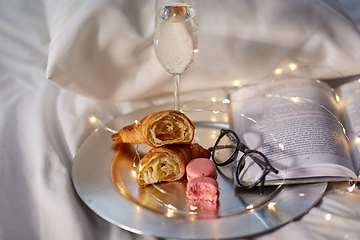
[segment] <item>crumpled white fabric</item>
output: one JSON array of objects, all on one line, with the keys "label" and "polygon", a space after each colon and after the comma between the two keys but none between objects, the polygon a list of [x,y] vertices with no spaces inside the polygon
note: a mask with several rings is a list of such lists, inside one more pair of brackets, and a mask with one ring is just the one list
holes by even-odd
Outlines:
[{"label": "crumpled white fabric", "polygon": [[[216,88],[231,85],[234,80],[250,81],[272,74],[278,68],[284,73],[291,71],[290,64],[295,64],[298,69],[295,74],[323,78],[334,78],[359,74],[360,64],[359,31],[337,0],[301,0],[271,0],[233,1],[202,0],[198,2],[199,39],[199,52],[194,64],[181,78],[181,92],[187,92],[207,88]],[[46,76],[58,85],[71,91],[96,99],[115,102],[142,99],[173,91],[172,77],[161,67],[156,58],[152,40],[153,36],[155,0],[76,0],[72,1],[60,0],[45,0],[46,10],[51,38]]]},{"label": "crumpled white fabric", "polygon": [[[96,128],[87,119],[94,115],[106,123],[123,114],[138,108],[146,107],[148,103],[130,101],[114,103],[93,99],[102,97],[101,93],[82,92],[71,89],[67,90],[46,79],[45,73],[47,64],[51,65],[51,53],[56,45],[53,39],[55,33],[48,30],[56,21],[51,22],[51,16],[61,19],[58,10],[62,10],[63,20],[71,20],[72,11],[77,11],[84,2],[78,0],[64,1],[16,0],[0,0],[0,214],[0,239],[53,240],[92,240],[138,239],[150,240],[156,237],[134,234],[114,226],[99,217],[87,207],[77,195],[71,181],[71,170],[73,159],[81,143]],[[312,209],[300,220],[292,222],[274,231],[252,238],[264,240],[297,238],[310,239],[356,239],[360,236],[359,227],[360,192],[357,188],[353,193],[343,194],[336,192],[328,193],[317,206]],[[166,73],[157,65],[159,73],[168,84],[166,91],[172,91],[172,83]],[[356,50],[350,57],[343,60],[355,63]],[[348,35],[349,41],[356,41],[356,33]],[[183,79],[183,83],[190,80],[184,80],[197,72],[194,70]],[[136,97],[125,91],[128,100]],[[135,0],[119,3],[121,7]],[[331,213],[331,221],[326,221],[326,215]],[[87,82],[83,82],[78,87],[85,87]],[[155,75],[148,74],[149,79],[154,79]],[[71,54],[63,49],[64,56]],[[140,23],[138,29],[146,29]],[[45,6],[49,21],[45,17]],[[84,97],[78,93],[88,96],[95,98]],[[210,76],[212,66],[208,68]],[[145,86],[144,92],[150,91]],[[101,5],[107,1],[97,2]],[[77,50],[72,45],[71,50]],[[82,29],[79,24],[78,32]],[[55,80],[56,84],[63,86]]]}]

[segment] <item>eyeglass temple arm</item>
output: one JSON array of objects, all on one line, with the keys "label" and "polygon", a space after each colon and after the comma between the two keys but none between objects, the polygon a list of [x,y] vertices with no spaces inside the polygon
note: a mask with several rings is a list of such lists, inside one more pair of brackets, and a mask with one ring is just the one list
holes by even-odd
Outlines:
[{"label": "eyeglass temple arm", "polygon": [[263,157],[265,157],[265,161],[263,161],[258,158],[254,156],[252,159],[253,159],[253,161],[257,163],[257,164],[263,168],[263,170],[270,172],[271,171],[275,173],[276,174],[277,174],[280,172],[272,166],[265,156]]}]

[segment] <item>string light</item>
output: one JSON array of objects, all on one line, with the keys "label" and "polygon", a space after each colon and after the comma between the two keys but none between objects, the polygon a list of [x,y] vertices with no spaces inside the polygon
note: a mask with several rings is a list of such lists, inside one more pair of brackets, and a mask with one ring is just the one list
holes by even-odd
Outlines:
[{"label": "string light", "polygon": [[353,192],[356,186],[356,183],[354,183],[350,188],[349,186],[348,192],[351,192],[349,193]]},{"label": "string light", "polygon": [[97,120],[97,118],[93,116],[89,118],[89,120],[91,123],[95,123]]},{"label": "string light", "polygon": [[299,97],[293,97],[290,99],[294,102],[298,102],[299,101]]},{"label": "string light", "polygon": [[297,67],[296,64],[292,63],[291,65],[290,63],[290,68],[293,72]]},{"label": "string light", "polygon": [[229,104],[230,102],[230,100],[229,99],[225,99],[221,102],[224,104]]},{"label": "string light", "polygon": [[280,143],[279,146],[280,147],[283,152],[285,148],[283,144]]},{"label": "string light", "polygon": [[336,93],[335,97],[337,102],[340,102],[340,98]]},{"label": "string light", "polygon": [[247,207],[245,208],[249,210],[254,208],[254,205],[252,204],[247,206],[245,206]]},{"label": "string light", "polygon": [[275,207],[276,203],[274,202],[269,202],[269,204],[267,206],[269,210],[274,211],[275,211]]},{"label": "string light", "polygon": [[173,217],[175,212],[173,208],[169,207],[167,210],[167,215],[166,213],[167,217]]},{"label": "string light", "polygon": [[[167,217],[174,216],[176,211],[178,211],[175,207],[169,204],[165,204],[168,209],[167,213]],[[267,208],[272,211],[274,211],[276,203],[275,202],[271,202],[267,204]],[[254,206],[253,204],[246,206],[246,209],[251,212],[255,211],[255,208],[259,207],[257,206],[259,205]],[[291,97],[293,98],[286,97],[287,100],[291,100],[290,99],[294,102],[298,102],[299,100],[303,101],[303,98],[295,97]],[[298,67],[294,64],[290,64],[289,66],[291,70],[294,70]],[[327,214],[325,215],[326,221],[330,221],[331,218],[331,214]],[[233,82],[234,86],[239,86],[240,84],[240,80],[236,80]],[[197,208],[199,207],[190,205],[189,209],[193,211],[197,210]],[[242,114],[239,115],[243,117],[253,121],[254,123],[258,123],[256,121]],[[229,99],[225,99],[221,102],[225,104],[231,103]],[[356,188],[355,184],[349,188],[348,191],[351,192]],[[214,139],[218,137],[216,130],[211,136]],[[277,74],[282,74],[282,70],[280,69],[276,69],[275,72]],[[273,95],[267,95],[265,96],[279,97],[283,97],[284,99],[284,96],[272,94]],[[217,102],[217,99],[218,98],[214,97],[210,99],[213,103]],[[214,115],[215,114],[217,114],[221,111],[210,110],[210,109],[206,111],[212,111]],[[299,193],[298,197],[304,197],[306,193]],[[279,147],[284,151],[284,145],[279,143]],[[94,123],[97,119],[94,117],[89,120]],[[359,136],[356,140],[357,143],[360,143],[360,138]],[[336,94],[336,100],[340,102],[340,99]],[[139,124],[140,123],[136,120],[135,119],[135,124]],[[346,135],[345,129],[344,127],[343,130]],[[136,174],[135,171],[131,174]],[[321,82],[318,79],[317,82]],[[360,82],[360,78],[358,81]]]},{"label": "string light", "polygon": [[192,212],[193,211],[197,210],[198,207],[193,205],[190,205],[189,208]]}]

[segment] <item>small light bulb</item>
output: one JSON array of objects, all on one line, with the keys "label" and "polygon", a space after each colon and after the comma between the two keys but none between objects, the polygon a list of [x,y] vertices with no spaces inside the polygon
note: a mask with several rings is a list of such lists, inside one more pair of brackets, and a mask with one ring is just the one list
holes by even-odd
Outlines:
[{"label": "small light bulb", "polygon": [[279,74],[278,75],[282,73],[281,69],[276,69],[275,72],[275,74]]},{"label": "small light bulb", "polygon": [[331,213],[330,215],[329,213],[325,215],[325,217],[326,221],[330,221],[331,217]]},{"label": "small light bulb", "polygon": [[276,203],[274,202],[269,202],[269,204],[267,206],[269,210],[274,211],[275,209],[275,207]]},{"label": "small light bulb", "polygon": [[229,104],[230,102],[230,100],[229,99],[225,99],[221,102],[224,104]]},{"label": "small light bulb", "polygon": [[356,184],[353,184],[350,188],[349,186],[348,192],[353,192],[356,186]]},{"label": "small light bulb", "polygon": [[234,83],[234,86],[239,86],[240,85],[240,81],[238,80],[236,80],[232,83]]},{"label": "small light bulb", "polygon": [[296,64],[292,63],[294,64],[290,64],[290,68],[293,72],[297,67]]},{"label": "small light bulb", "polygon": [[340,98],[336,93],[335,97],[337,102],[340,102]]},{"label": "small light bulb", "polygon": [[290,99],[294,102],[298,102],[299,98],[300,97],[293,97]]},{"label": "small light bulb", "polygon": [[174,210],[170,208],[167,209],[167,215],[166,213],[167,217],[173,217],[174,215]]},{"label": "small light bulb", "polygon": [[212,98],[211,101],[215,103],[217,100],[216,98]]},{"label": "small light bulb", "polygon": [[198,207],[193,205],[190,205],[189,207],[191,211],[193,211],[197,210]]},{"label": "small light bulb", "polygon": [[94,117],[90,117],[89,120],[91,123],[95,123],[97,120],[97,118],[93,116]]},{"label": "small light bulb", "polygon": [[280,147],[283,152],[285,148],[283,144],[280,143],[279,146]]},{"label": "small light bulb", "polygon": [[247,206],[246,205],[246,209],[253,209],[254,207],[254,205],[252,204]]}]

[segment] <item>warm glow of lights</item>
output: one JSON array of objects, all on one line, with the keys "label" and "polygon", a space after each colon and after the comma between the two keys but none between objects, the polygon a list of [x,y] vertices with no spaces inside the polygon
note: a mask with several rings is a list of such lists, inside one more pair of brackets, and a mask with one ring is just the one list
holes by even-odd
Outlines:
[{"label": "warm glow of lights", "polygon": [[267,206],[269,210],[274,211],[275,211],[275,207],[276,203],[274,202],[269,202],[269,204]]},{"label": "warm glow of lights", "polygon": [[89,120],[91,123],[95,123],[97,120],[97,118],[93,116],[89,118]]},{"label": "warm glow of lights", "polygon": [[348,191],[351,192],[353,192],[356,186],[355,182],[351,187],[349,187]]},{"label": "warm glow of lights", "polygon": [[285,148],[283,144],[280,143],[279,146],[280,147],[283,152]]},{"label": "warm glow of lights", "polygon": [[281,69],[276,69],[275,72],[275,74],[279,74],[278,75],[282,73]]},{"label": "warm glow of lights", "polygon": [[218,137],[218,132],[216,131],[212,131],[211,136],[212,139],[217,139]]},{"label": "warm glow of lights", "polygon": [[221,102],[224,104],[229,104],[230,102],[230,100],[229,99],[225,99]]},{"label": "warm glow of lights", "polygon": [[134,169],[132,172],[132,176],[135,177],[136,177],[136,171]]},{"label": "warm glow of lights", "polygon": [[296,64],[290,64],[290,68],[293,72],[297,67]]},{"label": "warm glow of lights", "polygon": [[299,196],[302,197],[306,195],[304,193],[300,193]]},{"label": "warm glow of lights", "polygon": [[360,79],[357,81],[360,82]]},{"label": "warm glow of lights", "polygon": [[167,215],[166,213],[167,217],[173,217],[174,216],[174,212],[175,212],[173,209],[169,208],[167,210]]},{"label": "warm glow of lights", "polygon": [[218,114],[220,112],[218,111],[213,110],[214,115],[215,114]]},{"label": "warm glow of lights", "polygon": [[325,217],[326,221],[330,221],[331,217],[331,213],[330,215],[329,213],[325,215]]},{"label": "warm glow of lights", "polygon": [[360,143],[360,137],[357,137],[356,139],[356,143]]},{"label": "warm glow of lights", "polygon": [[299,101],[299,97],[293,97],[290,99],[294,102],[298,102]]},{"label": "warm glow of lights", "polygon": [[340,98],[336,93],[335,97],[337,102],[340,102]]},{"label": "warm glow of lights", "polygon": [[234,86],[239,86],[240,85],[240,81],[238,80],[236,80],[233,82]]},{"label": "warm glow of lights", "polygon": [[190,205],[189,208],[192,212],[193,211],[197,210],[198,207],[193,205]]},{"label": "warm glow of lights", "polygon": [[250,210],[248,209],[253,209],[254,207],[255,206],[251,204],[251,205],[246,206],[246,209]]},{"label": "warm glow of lights", "polygon": [[212,98],[211,101],[215,103],[217,100],[216,98]]}]

